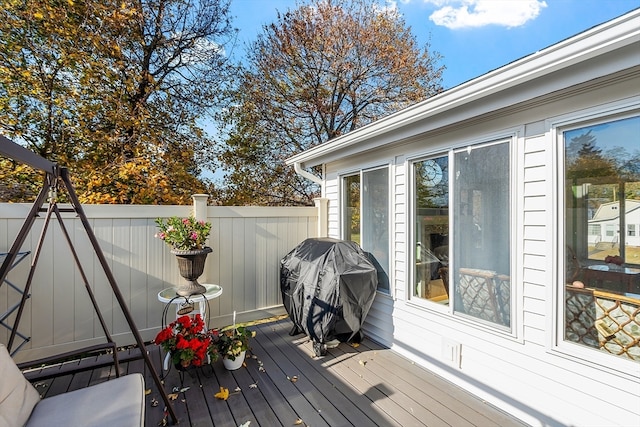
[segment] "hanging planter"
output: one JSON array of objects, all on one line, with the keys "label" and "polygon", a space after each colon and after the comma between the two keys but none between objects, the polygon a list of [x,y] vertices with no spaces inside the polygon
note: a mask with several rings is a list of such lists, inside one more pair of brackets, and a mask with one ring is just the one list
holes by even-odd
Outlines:
[{"label": "hanging planter", "polygon": [[176,286],[176,294],[183,296],[190,296],[196,294],[202,294],[206,292],[206,288],[196,281],[203,273],[207,256],[212,250],[209,246],[201,249],[186,250],[172,249],[171,253],[175,255],[178,261],[179,273],[187,282]]}]

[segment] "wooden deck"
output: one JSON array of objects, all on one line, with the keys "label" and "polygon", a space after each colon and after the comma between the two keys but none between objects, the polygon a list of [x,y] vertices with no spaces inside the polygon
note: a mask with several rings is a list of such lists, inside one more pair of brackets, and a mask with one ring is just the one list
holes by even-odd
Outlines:
[{"label": "wooden deck", "polygon": [[[520,427],[524,424],[395,353],[366,339],[359,347],[341,344],[321,358],[313,357],[312,343],[303,334],[293,338],[287,334],[292,325],[288,319],[252,326],[259,333],[252,341],[253,357],[247,358],[245,367],[233,372],[226,371],[220,362],[187,372],[181,385],[180,375],[173,369],[166,373],[161,371],[161,354],[157,346],[151,344],[148,348],[160,375],[167,374],[164,382],[168,393],[178,393],[173,403],[180,425],[229,427],[244,426],[357,426],[439,426]],[[113,366],[33,382],[44,397],[108,380],[113,377]],[[163,402],[141,358],[120,364],[123,372],[143,372],[150,392],[147,396],[146,427],[162,425],[165,418]],[[232,393],[226,401],[214,398],[222,385]]]}]

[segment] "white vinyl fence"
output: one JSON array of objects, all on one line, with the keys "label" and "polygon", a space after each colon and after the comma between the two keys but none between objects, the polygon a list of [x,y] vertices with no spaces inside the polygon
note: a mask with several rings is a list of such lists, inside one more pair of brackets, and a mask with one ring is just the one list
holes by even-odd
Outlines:
[{"label": "white vinyl fence", "polygon": [[[213,229],[207,245],[214,249],[207,259],[204,273],[198,282],[217,284],[223,287],[223,295],[209,302],[209,327],[226,326],[232,322],[232,312],[237,311],[238,321],[253,320],[284,313],[279,282],[279,260],[305,238],[317,236],[318,216],[316,208],[260,207],[98,205],[82,205],[143,339],[152,340],[161,326],[164,306],[157,298],[158,292],[183,280],[178,272],[177,263],[168,246],[154,236],[156,232],[155,218],[175,216],[186,217],[194,212],[201,217],[204,211]],[[31,338],[14,357],[21,361],[50,355],[104,341],[104,334],[96,317],[83,281],[55,215],[51,220],[34,274],[30,298],[27,302],[18,329],[19,333]],[[112,335],[121,346],[135,341],[79,219],[73,214],[63,213],[64,222],[79,256],[82,267],[95,294],[98,304]],[[31,206],[27,204],[0,204],[0,254],[9,250]],[[32,252],[9,272],[8,280],[19,288],[24,288],[44,221],[41,213],[21,250]],[[20,294],[5,282],[0,288],[0,317],[20,300]],[[8,328],[0,324],[0,342],[7,343],[9,336]],[[15,311],[3,321],[13,326]],[[14,349],[20,340],[16,338]]]}]

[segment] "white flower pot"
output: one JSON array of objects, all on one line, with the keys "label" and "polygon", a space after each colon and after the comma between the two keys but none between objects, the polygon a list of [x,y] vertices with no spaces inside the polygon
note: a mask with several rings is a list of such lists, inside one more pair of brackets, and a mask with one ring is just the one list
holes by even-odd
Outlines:
[{"label": "white flower pot", "polygon": [[224,367],[228,370],[235,370],[239,369],[242,365],[245,359],[246,351],[242,351],[238,356],[236,356],[235,360],[232,360],[227,358],[223,358],[223,363]]}]

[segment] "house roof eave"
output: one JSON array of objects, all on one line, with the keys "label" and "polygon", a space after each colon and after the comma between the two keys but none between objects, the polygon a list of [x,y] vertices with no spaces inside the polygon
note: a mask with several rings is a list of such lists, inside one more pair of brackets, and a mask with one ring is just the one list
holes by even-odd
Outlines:
[{"label": "house roof eave", "polygon": [[[387,143],[381,137],[407,125],[428,119],[517,86],[525,84],[550,74],[589,60],[610,51],[640,42],[640,8],[607,22],[469,81],[342,136],[295,155],[286,160],[287,165],[299,164],[305,167],[310,167],[325,163],[328,159],[338,157],[340,152],[353,148],[358,144],[358,150],[368,150]],[[539,95],[544,95],[545,88],[541,85]],[[470,117],[479,115],[476,109]],[[487,105],[487,111],[495,106]],[[592,75],[584,78],[594,78]],[[608,72],[618,71],[609,69]]]}]

